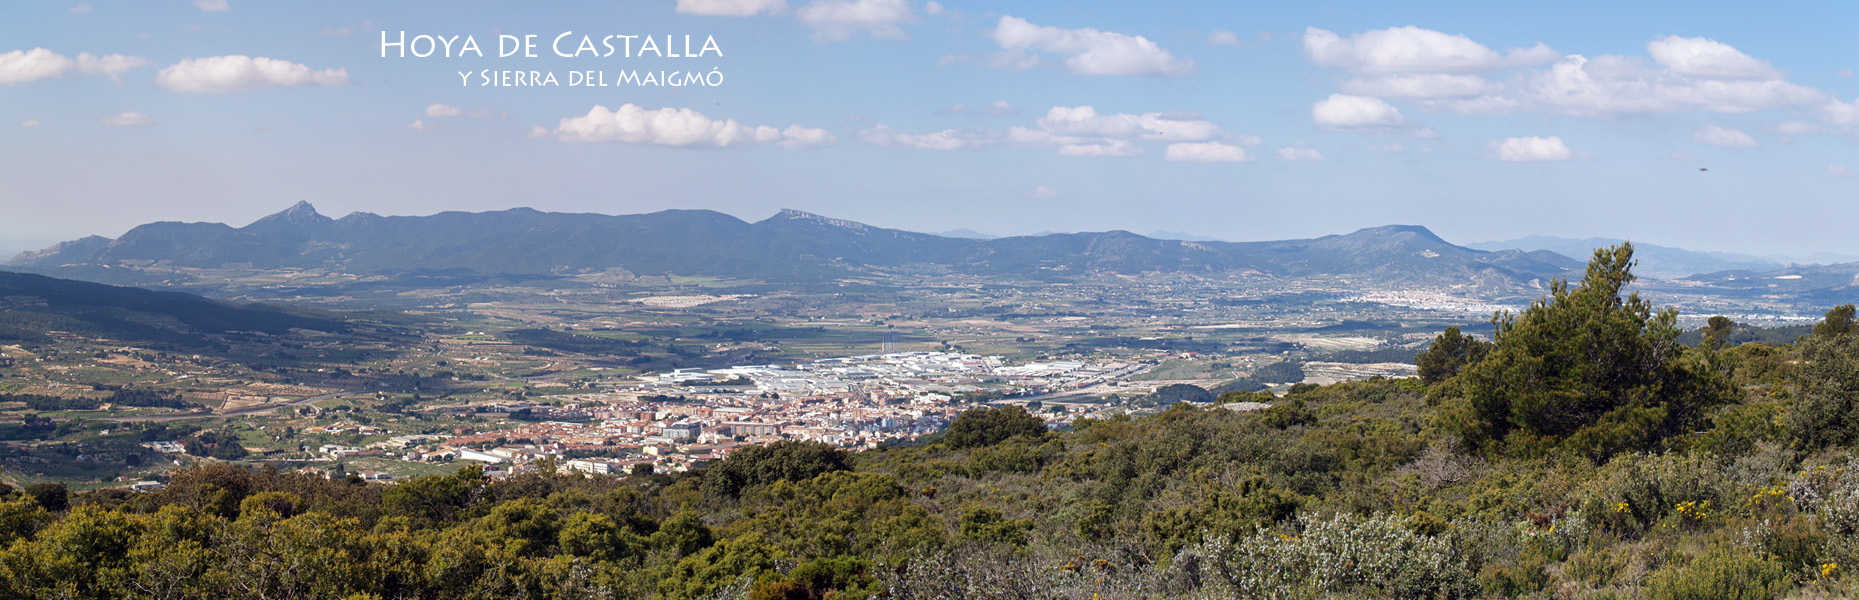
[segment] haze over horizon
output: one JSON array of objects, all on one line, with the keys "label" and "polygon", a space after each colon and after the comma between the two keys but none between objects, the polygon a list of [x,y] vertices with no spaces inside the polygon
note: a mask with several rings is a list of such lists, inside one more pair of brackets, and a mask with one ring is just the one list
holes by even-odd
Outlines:
[{"label": "haze over horizon", "polygon": [[[244,224],[304,199],[335,218],[356,210],[394,216],[512,208],[622,214],[708,208],[754,222],[786,207],[893,229],[1020,235],[1049,231],[1163,231],[1237,241],[1318,237],[1389,224],[1421,224],[1456,244],[1537,236],[1627,238],[1695,250],[1764,255],[1859,254],[1843,220],[1813,217],[1844,210],[1859,189],[1859,91],[1853,55],[1834,52],[1859,19],[1859,5],[1826,1],[1750,11],[1738,5],[1581,3],[1491,11],[1484,3],[1435,2],[1419,7],[1349,1],[1320,8],[1191,4],[918,2],[906,0],[689,0],[624,4],[560,3],[548,11],[353,2],[288,5],[235,1],[26,3],[0,8],[0,181],[0,250],[27,249],[161,220]],[[720,87],[462,87],[455,72],[489,69],[615,72],[693,68],[725,74]],[[555,58],[548,40],[571,30],[574,35],[714,36],[721,58]],[[381,57],[382,34],[473,35],[489,58]],[[496,58],[498,34],[537,34],[541,58]]]}]

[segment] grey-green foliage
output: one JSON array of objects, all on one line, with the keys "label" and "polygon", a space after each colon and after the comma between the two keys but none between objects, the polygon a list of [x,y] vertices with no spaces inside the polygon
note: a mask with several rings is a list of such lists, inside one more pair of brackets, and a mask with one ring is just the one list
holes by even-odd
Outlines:
[{"label": "grey-green foliage", "polygon": [[1188,547],[1177,555],[1169,568],[1178,572],[1180,579],[1197,580],[1205,596],[1287,600],[1348,595],[1399,598],[1470,598],[1477,594],[1476,580],[1460,554],[1447,537],[1431,537],[1416,532],[1412,517],[1385,515],[1365,517],[1345,514],[1302,521],[1301,531],[1296,534],[1267,530],[1233,540],[1216,539]]}]

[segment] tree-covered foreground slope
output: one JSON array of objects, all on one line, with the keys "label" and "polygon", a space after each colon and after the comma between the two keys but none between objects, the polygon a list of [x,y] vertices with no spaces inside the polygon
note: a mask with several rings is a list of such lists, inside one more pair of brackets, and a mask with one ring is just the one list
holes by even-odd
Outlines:
[{"label": "tree-covered foreground slope", "polygon": [[[1695,347],[1678,343],[1674,317],[1629,294],[1631,247],[1598,252],[1582,282],[1561,286],[1521,314],[1499,315],[1496,340],[1485,342],[1448,331],[1418,360],[1424,378],[1300,387],[1255,413],[1178,405],[1154,417],[1083,421],[1056,433],[1015,407],[975,408],[930,443],[855,453],[791,441],[740,452],[697,473],[600,477],[536,473],[492,482],[473,469],[385,486],[220,465],[183,471],[158,492],[69,494],[49,485],[0,499],[0,597],[39,598],[1488,598],[1837,598],[1853,596],[1859,567],[1859,411],[1859,332],[1851,306],[1839,307],[1797,343],[1729,345],[1736,325],[1718,320]],[[1266,400],[1253,393],[1230,393],[1221,402]]]}]

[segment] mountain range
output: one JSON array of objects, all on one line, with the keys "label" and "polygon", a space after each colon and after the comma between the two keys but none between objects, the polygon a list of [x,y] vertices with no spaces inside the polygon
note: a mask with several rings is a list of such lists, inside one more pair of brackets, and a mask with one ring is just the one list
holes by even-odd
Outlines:
[{"label": "mountain range", "polygon": [[0,272],[0,342],[45,342],[55,332],[159,347],[197,350],[222,344],[217,338],[225,336],[281,335],[297,328],[328,333],[349,332],[350,326],[337,315],[312,310],[270,305],[223,302],[184,293],[115,286],[22,273]]},{"label": "mountain range", "polygon": [[[1636,272],[1642,275],[1663,279],[1677,279],[1692,275],[1734,270],[1749,271],[1765,271],[1783,268],[1783,263],[1767,258],[1742,254],[1696,251],[1666,246],[1634,242],[1635,258],[1638,262]],[[1535,235],[1513,240],[1470,243],[1465,247],[1487,250],[1521,249],[1553,252],[1584,263],[1591,258],[1595,249],[1619,244],[1625,240],[1596,237],[1581,239]]]},{"label": "mountain range", "polygon": [[675,210],[633,215],[554,213],[522,208],[490,212],[445,212],[428,216],[381,216],[361,211],[333,220],[303,202],[239,228],[219,223],[158,222],[139,226],[114,239],[92,236],[15,256],[8,268],[92,280],[135,281],[134,272],[155,269],[317,269],[360,274],[564,275],[621,269],[636,275],[708,276],[774,282],[803,282],[887,272],[937,272],[1053,279],[1096,273],[1133,274],[1168,272],[1278,277],[1351,276],[1381,282],[1496,289],[1534,288],[1582,263],[1548,251],[1482,251],[1450,244],[1420,226],[1392,225],[1311,239],[1253,242],[1202,242],[1156,239],[1124,231],[1055,234],[984,239],[951,237],[889,229],[790,209],[753,224],[713,210]]}]

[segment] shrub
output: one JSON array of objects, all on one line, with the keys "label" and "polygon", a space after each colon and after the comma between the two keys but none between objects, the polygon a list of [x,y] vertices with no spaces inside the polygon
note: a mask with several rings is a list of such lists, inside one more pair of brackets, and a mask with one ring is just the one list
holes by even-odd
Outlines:
[{"label": "shrub", "polygon": [[1016,405],[1007,405],[998,407],[973,409],[962,412],[949,427],[944,435],[943,443],[953,449],[960,449],[991,445],[1019,436],[1041,437],[1048,431],[1045,422]]},{"label": "shrub", "polygon": [[1210,595],[1268,599],[1325,597],[1337,595],[1357,595],[1400,598],[1465,598],[1474,596],[1478,588],[1465,564],[1448,540],[1414,533],[1415,525],[1410,517],[1384,515],[1368,517],[1341,514],[1331,517],[1302,521],[1302,531],[1294,534],[1264,530],[1231,542],[1215,539],[1183,549],[1170,568],[1200,572]]},{"label": "shrub", "polygon": [[1786,566],[1778,561],[1742,549],[1729,546],[1715,546],[1706,550],[1704,554],[1685,564],[1670,563],[1653,573],[1645,587],[1645,596],[1651,600],[1764,600],[1777,597],[1792,586],[1792,579]]}]

